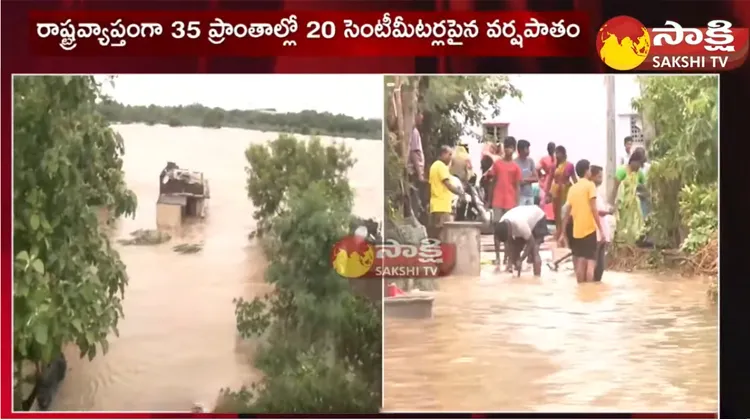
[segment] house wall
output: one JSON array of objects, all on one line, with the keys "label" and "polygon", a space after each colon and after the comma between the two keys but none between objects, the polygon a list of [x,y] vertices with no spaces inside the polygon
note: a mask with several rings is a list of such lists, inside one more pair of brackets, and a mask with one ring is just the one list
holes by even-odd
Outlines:
[{"label": "house wall", "polygon": [[158,228],[163,229],[172,229],[180,227],[182,223],[183,206],[175,204],[157,203],[156,215],[157,219],[156,223]]}]

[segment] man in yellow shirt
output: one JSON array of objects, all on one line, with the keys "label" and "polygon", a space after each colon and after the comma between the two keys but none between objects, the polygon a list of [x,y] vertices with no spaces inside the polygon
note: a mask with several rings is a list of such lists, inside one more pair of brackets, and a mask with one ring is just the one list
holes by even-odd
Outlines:
[{"label": "man in yellow shirt", "polygon": [[574,257],[574,267],[578,283],[594,281],[594,276],[596,264],[596,257],[598,246],[597,231],[602,232],[602,228],[597,205],[597,189],[595,184],[591,181],[590,162],[584,159],[577,162],[575,169],[579,179],[577,183],[570,187],[567,198],[567,203],[571,208],[565,217],[562,226],[567,226],[572,217],[573,225],[571,242],[569,245]]},{"label": "man in yellow shirt", "polygon": [[453,194],[463,194],[461,186],[451,183],[451,174],[449,168],[451,162],[453,151],[451,147],[447,146],[442,146],[440,150],[438,159],[431,166],[429,172],[430,198],[430,208],[429,237],[437,239],[443,240],[442,233],[444,223],[452,220],[452,204]]}]

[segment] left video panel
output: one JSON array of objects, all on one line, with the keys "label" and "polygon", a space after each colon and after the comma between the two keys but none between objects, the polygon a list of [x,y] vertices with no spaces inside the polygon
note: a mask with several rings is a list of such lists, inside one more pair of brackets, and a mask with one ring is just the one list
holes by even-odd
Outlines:
[{"label": "left video panel", "polygon": [[124,75],[116,76],[14,76],[14,294],[3,298],[4,316],[13,316],[14,410],[87,411],[165,411],[287,413],[376,413],[381,407],[382,365],[382,281],[372,278],[358,283],[339,273],[341,244],[354,238],[374,244],[380,241],[383,213],[382,77],[361,75]]}]

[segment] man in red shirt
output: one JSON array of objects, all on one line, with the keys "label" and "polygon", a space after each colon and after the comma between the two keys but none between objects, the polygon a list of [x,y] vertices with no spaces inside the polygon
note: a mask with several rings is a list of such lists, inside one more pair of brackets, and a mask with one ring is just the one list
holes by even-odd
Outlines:
[{"label": "man in red shirt", "polygon": [[[495,161],[487,174],[492,178],[492,184],[490,201],[492,208],[492,222],[495,227],[506,212],[517,206],[518,201],[519,187],[522,176],[519,166],[514,162],[513,157],[516,147],[516,140],[512,137],[507,137],[503,143],[503,157]],[[497,235],[494,235],[494,247],[497,267],[500,268],[500,260],[499,253],[500,241]],[[507,270],[512,272],[512,266],[508,264]]]}]

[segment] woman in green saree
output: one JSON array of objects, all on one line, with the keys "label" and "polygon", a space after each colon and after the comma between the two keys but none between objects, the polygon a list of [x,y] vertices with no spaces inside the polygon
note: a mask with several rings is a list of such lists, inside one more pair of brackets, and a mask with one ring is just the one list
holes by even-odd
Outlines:
[{"label": "woman in green saree", "polygon": [[641,200],[640,196],[645,188],[645,176],[641,170],[646,158],[644,148],[637,148],[632,153],[627,164],[618,168],[616,172],[614,190],[616,194],[615,205],[616,205],[617,227],[614,241],[633,244],[643,237],[645,221],[641,206]]}]

